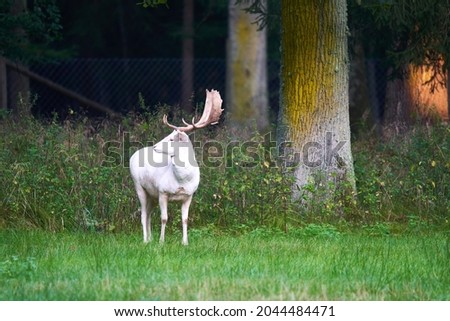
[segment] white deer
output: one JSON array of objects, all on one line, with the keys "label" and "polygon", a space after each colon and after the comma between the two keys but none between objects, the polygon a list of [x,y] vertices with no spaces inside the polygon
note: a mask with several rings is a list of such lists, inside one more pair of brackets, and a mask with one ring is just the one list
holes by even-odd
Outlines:
[{"label": "white deer", "polygon": [[161,226],[160,243],[164,242],[166,225],[168,217],[167,208],[169,200],[181,201],[182,224],[183,232],[182,244],[187,245],[188,241],[187,229],[189,208],[194,194],[198,187],[200,179],[200,173],[191,141],[186,133],[198,129],[211,125],[217,124],[223,110],[221,109],[222,101],[219,91],[214,90],[206,91],[206,99],[203,113],[199,121],[189,124],[182,119],[185,126],[181,127],[171,125],[167,120],[167,115],[163,115],[163,123],[174,129],[172,133],[153,146],[140,149],[133,154],[130,159],[130,170],[141,207],[141,220],[143,231],[143,239],[146,244],[151,238],[151,226],[150,211],[155,200],[159,202],[161,214]]}]

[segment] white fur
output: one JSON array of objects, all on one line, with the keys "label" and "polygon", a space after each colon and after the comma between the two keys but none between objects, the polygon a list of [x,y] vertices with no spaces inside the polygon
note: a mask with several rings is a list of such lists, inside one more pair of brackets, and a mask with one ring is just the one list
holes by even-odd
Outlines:
[{"label": "white fur", "polygon": [[130,170],[141,206],[141,221],[143,229],[143,234],[144,242],[148,242],[151,238],[150,209],[157,199],[161,212],[161,227],[160,242],[164,242],[165,233],[165,229],[168,217],[167,210],[168,200],[181,201],[183,236],[182,243],[187,246],[188,242],[187,228],[189,208],[193,195],[197,189],[200,179],[200,174],[198,165],[196,161],[192,144],[187,134],[180,131],[174,130],[172,133],[153,146],[140,149],[133,154],[130,159]]}]

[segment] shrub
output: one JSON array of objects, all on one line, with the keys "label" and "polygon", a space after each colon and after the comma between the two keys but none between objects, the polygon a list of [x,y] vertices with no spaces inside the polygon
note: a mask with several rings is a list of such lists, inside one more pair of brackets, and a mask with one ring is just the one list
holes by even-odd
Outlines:
[{"label": "shrub", "polygon": [[[201,182],[190,209],[191,226],[209,229],[213,227],[227,230],[246,231],[259,226],[287,230],[301,226],[314,232],[313,227],[320,226],[356,224],[372,231],[371,226],[388,226],[392,223],[399,223],[418,228],[432,224],[448,227],[450,208],[450,153],[449,127],[437,126],[432,128],[416,128],[406,136],[383,143],[362,139],[353,143],[357,193],[352,195],[350,186],[342,185],[332,197],[322,197],[323,190],[316,186],[306,186],[302,189],[310,194],[308,202],[292,200],[293,175],[277,165],[275,152],[269,149],[263,137],[254,133],[246,146],[228,136],[229,131],[225,127],[199,131],[192,135],[201,169]],[[168,129],[161,126],[160,120],[169,107],[161,106],[156,114],[146,111],[141,115],[129,115],[121,121],[87,119],[80,116],[65,120],[38,120],[30,116],[18,118],[4,114],[0,120],[0,165],[2,169],[0,196],[0,227],[42,228],[53,231],[68,230],[117,231],[140,229],[139,205],[128,169],[128,158],[136,149],[156,142],[167,134]],[[179,205],[170,204],[170,225],[179,231],[180,215]],[[219,162],[214,158],[217,148],[223,148]],[[159,218],[159,209],[152,213]],[[153,219],[156,226],[160,219]]]},{"label": "shrub", "polygon": [[417,127],[402,137],[395,137],[388,142],[382,143],[375,143],[371,141],[360,141],[354,144],[355,173],[357,181],[358,198],[360,202],[362,211],[360,218],[368,222],[385,221],[405,222],[414,226],[419,222],[443,224],[448,224],[450,209],[450,128],[443,125],[438,125],[434,127]]}]

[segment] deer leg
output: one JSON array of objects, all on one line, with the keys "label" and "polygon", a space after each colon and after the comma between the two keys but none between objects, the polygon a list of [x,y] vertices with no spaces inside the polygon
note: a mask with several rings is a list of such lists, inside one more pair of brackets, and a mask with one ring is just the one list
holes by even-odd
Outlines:
[{"label": "deer leg", "polygon": [[188,215],[189,209],[192,199],[192,195],[182,203],[182,209],[181,207],[182,217],[182,221],[183,235],[182,244],[184,245],[188,245],[188,236],[187,232],[188,222]]},{"label": "deer leg", "polygon": [[141,208],[141,220],[143,231],[143,239],[144,243],[147,243],[151,238],[151,223],[149,213],[149,198],[145,190],[140,186],[136,186],[136,189],[138,197],[140,202]]},{"label": "deer leg", "polygon": [[160,194],[159,197],[159,203],[161,214],[161,226],[160,243],[163,243],[165,238],[165,229],[168,217],[167,211],[168,201],[168,196],[165,194]]}]

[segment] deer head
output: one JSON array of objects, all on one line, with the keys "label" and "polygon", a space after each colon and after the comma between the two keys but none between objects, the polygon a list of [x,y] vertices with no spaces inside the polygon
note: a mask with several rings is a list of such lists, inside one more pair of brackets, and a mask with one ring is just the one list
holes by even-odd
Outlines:
[{"label": "deer head", "polygon": [[170,124],[167,119],[167,115],[163,115],[163,123],[174,130],[174,131],[158,143],[154,145],[154,150],[160,153],[165,153],[173,156],[175,154],[175,150],[183,146],[187,146],[186,143],[190,142],[187,133],[196,129],[204,128],[209,125],[213,125],[217,124],[223,110],[221,109],[222,101],[219,91],[213,90],[210,91],[206,90],[206,99],[203,113],[200,119],[196,123],[194,117],[191,124],[187,123],[183,118],[182,120],[185,126],[180,127]]}]

